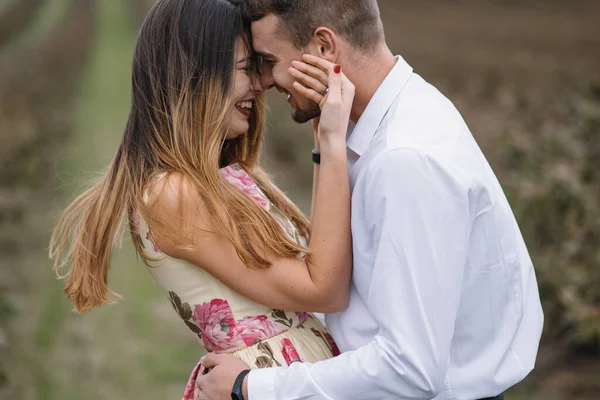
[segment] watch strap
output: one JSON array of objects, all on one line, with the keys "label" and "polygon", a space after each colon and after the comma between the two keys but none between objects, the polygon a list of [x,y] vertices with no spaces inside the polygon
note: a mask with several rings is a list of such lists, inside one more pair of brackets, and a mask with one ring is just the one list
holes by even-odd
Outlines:
[{"label": "watch strap", "polygon": [[240,372],[235,381],[232,389],[231,396],[232,400],[245,400],[243,396],[243,382],[246,376],[250,373],[250,369]]}]

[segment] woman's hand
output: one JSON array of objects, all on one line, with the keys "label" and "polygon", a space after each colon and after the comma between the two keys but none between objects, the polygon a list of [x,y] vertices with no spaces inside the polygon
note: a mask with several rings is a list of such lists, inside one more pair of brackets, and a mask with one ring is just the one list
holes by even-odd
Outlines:
[{"label": "woman's hand", "polygon": [[345,138],[352,105],[354,99],[355,87],[341,71],[341,66],[311,55],[305,54],[303,58],[304,62],[294,61],[289,73],[297,79],[293,87],[302,95],[318,104],[322,111],[318,131],[319,141],[337,140],[342,139],[345,143]]}]

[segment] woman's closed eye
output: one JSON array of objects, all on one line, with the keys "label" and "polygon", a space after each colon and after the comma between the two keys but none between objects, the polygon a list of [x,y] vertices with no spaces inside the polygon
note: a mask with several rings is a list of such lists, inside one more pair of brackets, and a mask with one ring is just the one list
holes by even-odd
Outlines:
[{"label": "woman's closed eye", "polygon": [[240,68],[242,70],[246,73],[256,72],[260,73],[261,72],[262,64],[262,60],[259,60],[256,56],[255,58],[249,59],[247,60],[245,65]]},{"label": "woman's closed eye", "polygon": [[245,65],[243,65],[240,69],[244,71],[246,73],[256,72],[258,71],[257,64],[254,60],[248,60]]},{"label": "woman's closed eye", "polygon": [[272,66],[277,63],[279,59],[273,55],[269,54],[258,54],[256,57],[257,66],[261,68],[263,64],[266,64]]},{"label": "woman's closed eye", "polygon": [[239,61],[238,62],[238,69],[245,72],[245,73],[249,73],[255,71],[256,71],[257,62],[256,57],[249,56]]}]

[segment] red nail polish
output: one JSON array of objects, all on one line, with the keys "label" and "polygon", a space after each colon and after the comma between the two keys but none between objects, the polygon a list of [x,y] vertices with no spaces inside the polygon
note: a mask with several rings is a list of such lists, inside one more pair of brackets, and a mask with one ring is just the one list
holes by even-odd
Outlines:
[{"label": "red nail polish", "polygon": [[341,67],[342,69],[341,65],[335,65],[334,67],[334,71],[337,75],[338,74],[341,72]]}]

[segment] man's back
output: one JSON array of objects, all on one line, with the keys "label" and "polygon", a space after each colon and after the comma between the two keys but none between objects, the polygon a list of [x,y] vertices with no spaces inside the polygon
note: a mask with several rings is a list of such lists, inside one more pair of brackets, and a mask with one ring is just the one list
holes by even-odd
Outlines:
[{"label": "man's back", "polygon": [[[347,311],[327,317],[327,323],[343,351],[353,350],[374,341],[374,354],[386,353],[387,360],[365,357],[365,370],[381,370],[381,361],[395,373],[402,372],[412,387],[391,374],[382,391],[390,398],[399,393],[427,396],[439,394],[438,399],[474,399],[499,394],[525,377],[533,367],[543,323],[543,316],[533,267],[512,211],[498,181],[459,113],[445,97],[421,78],[401,59],[376,94],[350,135],[348,143],[352,190],[352,224],[354,247],[354,274],[351,303]],[[386,379],[384,368],[379,377]]]}]

